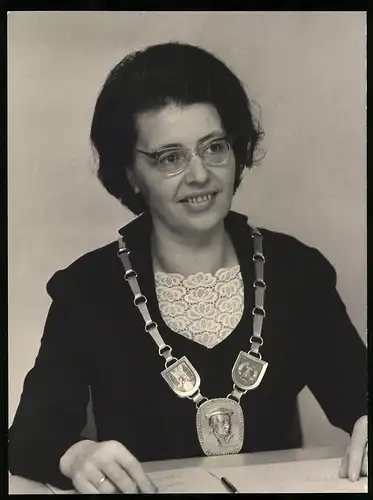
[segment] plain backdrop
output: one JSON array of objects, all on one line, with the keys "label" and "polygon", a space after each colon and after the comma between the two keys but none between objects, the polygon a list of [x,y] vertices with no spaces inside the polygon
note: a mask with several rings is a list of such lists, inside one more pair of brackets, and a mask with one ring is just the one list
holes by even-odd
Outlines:
[{"label": "plain backdrop", "polygon": [[[32,366],[37,353],[50,300],[45,289],[46,282],[56,270],[65,267],[85,252],[114,240],[118,229],[134,217],[106,193],[97,180],[89,139],[89,129],[95,100],[109,70],[130,51],[155,43],[178,40],[202,46],[224,60],[247,86],[248,95],[261,107],[256,108],[266,135],[263,145],[268,152],[260,166],[247,173],[232,208],[248,215],[254,224],[290,234],[319,249],[337,269],[338,288],[353,322],[365,342],[366,332],[366,21],[364,12],[125,12],[14,12],[8,14],[8,180],[9,262],[9,418],[11,423],[19,401],[25,375]],[[304,389],[299,398],[306,446],[346,443],[346,434],[330,425],[310,392]]]}]

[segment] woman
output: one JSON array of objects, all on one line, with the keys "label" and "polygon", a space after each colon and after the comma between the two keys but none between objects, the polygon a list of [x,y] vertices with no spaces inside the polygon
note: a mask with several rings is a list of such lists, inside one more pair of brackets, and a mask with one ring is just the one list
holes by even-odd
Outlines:
[{"label": "woman", "polygon": [[[74,488],[82,493],[155,492],[139,462],[204,455],[259,451],[300,447],[302,441],[294,426],[297,395],[307,384],[333,424],[352,434],[350,446],[342,463],[340,474],[354,480],[367,469],[366,403],[366,352],[335,289],[336,277],[334,269],[319,252],[289,236],[250,226],[245,216],[229,211],[244,168],[251,168],[261,135],[242,85],[226,65],[202,49],[184,44],[166,43],[129,55],[111,71],[97,101],[90,135],[99,161],[98,175],[106,190],[137,215],[143,214],[119,231],[120,239],[83,256],[66,269],[55,274],[46,287],[53,300],[35,365],[26,377],[22,397],[9,435],[10,472],[67,489]],[[80,434],[84,426],[90,392],[99,441],[85,440]],[[218,412],[229,432],[230,439],[217,439],[214,431]]]}]

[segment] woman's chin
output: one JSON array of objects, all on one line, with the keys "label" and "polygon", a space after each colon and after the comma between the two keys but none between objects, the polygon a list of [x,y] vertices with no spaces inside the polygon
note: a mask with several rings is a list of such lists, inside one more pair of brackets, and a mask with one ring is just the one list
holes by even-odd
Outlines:
[{"label": "woman's chin", "polygon": [[179,230],[182,228],[187,231],[194,231],[198,232],[211,230],[215,227],[219,225],[225,218],[230,209],[230,206],[222,207],[216,206],[207,210],[194,211],[186,210],[180,220]]}]

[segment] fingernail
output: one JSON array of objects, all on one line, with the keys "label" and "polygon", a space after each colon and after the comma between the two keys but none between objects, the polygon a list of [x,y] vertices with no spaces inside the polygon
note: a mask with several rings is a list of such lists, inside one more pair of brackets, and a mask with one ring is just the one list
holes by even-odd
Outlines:
[{"label": "fingernail", "polygon": [[352,473],[351,475],[351,479],[352,481],[356,481],[358,478],[357,474],[356,473]]}]

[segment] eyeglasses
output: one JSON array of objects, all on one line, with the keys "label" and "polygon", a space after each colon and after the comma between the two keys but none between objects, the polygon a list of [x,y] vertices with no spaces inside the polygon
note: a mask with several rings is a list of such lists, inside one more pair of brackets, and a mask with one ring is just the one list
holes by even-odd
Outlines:
[{"label": "eyeglasses", "polygon": [[148,152],[137,149],[135,150],[157,162],[157,167],[161,173],[167,176],[171,176],[178,175],[186,169],[194,156],[199,156],[205,165],[213,167],[217,167],[226,165],[229,159],[232,146],[230,138],[226,137],[211,140],[199,146],[196,151],[184,148],[173,148],[166,150],[152,152]]}]

